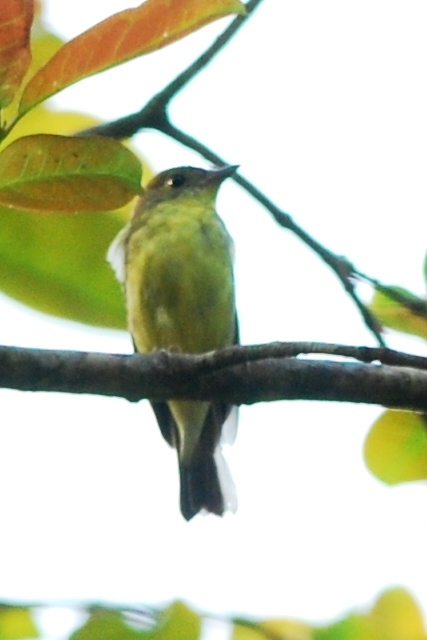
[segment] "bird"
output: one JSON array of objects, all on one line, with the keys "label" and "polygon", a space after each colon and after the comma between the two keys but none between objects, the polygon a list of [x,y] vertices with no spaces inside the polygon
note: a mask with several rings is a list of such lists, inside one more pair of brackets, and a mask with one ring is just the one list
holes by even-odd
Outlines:
[{"label": "bird", "polygon": [[[188,166],[169,169],[154,177],[137,200],[130,222],[122,229],[109,248],[107,258],[123,286],[129,328],[136,352],[147,353],[163,349],[190,354],[209,352],[239,343],[233,270],[233,242],[223,222],[216,212],[216,197],[222,182],[237,171],[237,164],[208,170]],[[180,510],[187,522],[200,512],[222,516],[227,511],[235,511],[237,506],[235,488],[221,451],[224,435],[223,428],[226,421],[231,424],[230,432],[237,426],[237,408],[220,401],[169,400],[164,402],[151,402],[162,436],[177,451],[180,483]]]}]

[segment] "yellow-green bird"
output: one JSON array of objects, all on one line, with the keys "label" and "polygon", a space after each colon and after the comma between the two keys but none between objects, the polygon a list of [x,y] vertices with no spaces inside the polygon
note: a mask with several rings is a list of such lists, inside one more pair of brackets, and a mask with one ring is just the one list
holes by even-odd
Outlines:
[{"label": "yellow-green bird", "polygon": [[[232,241],[215,208],[216,196],[221,183],[236,171],[236,165],[213,170],[187,167],[174,168],[159,174],[150,182],[137,202],[131,221],[119,234],[111,246],[107,257],[124,286],[129,327],[136,351],[144,353],[165,349],[197,354],[222,348],[238,342],[238,335],[232,262]],[[232,407],[221,402],[175,401],[153,402],[152,406],[162,434],[166,441],[177,450],[180,476],[180,508],[185,519],[189,520],[202,510],[222,516],[227,509],[235,510],[234,487],[220,451],[221,432]]]}]

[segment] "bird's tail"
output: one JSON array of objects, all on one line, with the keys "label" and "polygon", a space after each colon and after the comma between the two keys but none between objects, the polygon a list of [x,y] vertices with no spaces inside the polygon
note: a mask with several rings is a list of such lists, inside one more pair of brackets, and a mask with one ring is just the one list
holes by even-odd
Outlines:
[{"label": "bird's tail", "polygon": [[168,403],[157,402],[152,404],[162,435],[170,445],[177,449],[178,456],[180,483],[180,503],[181,511],[185,519],[189,520],[201,511],[211,513],[222,516],[226,510],[235,512],[237,508],[237,495],[227,464],[222,454],[222,443],[229,444],[234,440],[237,422],[237,408],[217,403],[210,406],[200,437],[194,444],[194,448],[190,453],[180,446],[180,432]]},{"label": "bird's tail", "polygon": [[179,464],[180,482],[180,508],[185,519],[189,520],[201,511],[211,513],[222,516],[226,510],[235,512],[237,505],[236,491],[226,462],[222,455],[221,448],[218,444],[215,452],[209,451],[200,444],[196,449],[189,462]]},{"label": "bird's tail", "polygon": [[189,520],[202,510],[221,516],[225,510],[225,502],[220,482],[216,463],[213,454],[205,451],[200,447],[198,447],[190,461],[179,465],[180,483],[180,505],[181,511],[185,519]]}]

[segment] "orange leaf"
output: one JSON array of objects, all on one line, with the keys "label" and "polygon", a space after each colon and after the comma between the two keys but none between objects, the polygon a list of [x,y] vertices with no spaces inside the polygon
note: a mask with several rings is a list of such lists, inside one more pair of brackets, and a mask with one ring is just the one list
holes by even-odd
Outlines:
[{"label": "orange leaf", "polygon": [[245,14],[244,5],[238,0],[214,0],[204,3],[199,0],[148,0],[138,7],[120,12],[108,18],[64,45],[45,66],[41,68],[29,82],[21,99],[20,111],[21,115],[37,104],[70,85],[82,79],[164,46],[184,36],[202,26],[220,17],[233,13]]},{"label": "orange leaf", "polygon": [[31,61],[31,56],[29,38],[34,11],[33,0],[4,0],[1,5],[0,40],[0,108],[7,106],[12,100],[23,79]]},{"label": "orange leaf", "polygon": [[0,155],[0,204],[7,207],[48,212],[89,212],[109,210],[123,206],[141,191],[141,165],[137,158],[129,150],[116,140],[100,137],[83,138],[42,134],[20,138],[9,145]]}]

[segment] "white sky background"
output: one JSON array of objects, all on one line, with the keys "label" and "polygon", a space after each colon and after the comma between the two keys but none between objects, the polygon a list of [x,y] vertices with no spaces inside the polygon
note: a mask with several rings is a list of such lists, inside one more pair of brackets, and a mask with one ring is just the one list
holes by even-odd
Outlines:
[{"label": "white sky background", "polygon": [[[198,517],[188,524],[179,513],[176,459],[159,434],[147,403],[132,405],[125,400],[2,391],[2,416],[0,482],[2,497],[0,597],[9,599],[90,600],[162,604],[180,596],[206,612],[327,620],[350,608],[370,604],[382,589],[397,584],[407,586],[427,610],[427,487],[423,484],[388,488],[373,478],[363,465],[363,438],[380,409],[355,405],[291,402],[241,408],[239,437],[228,457],[239,496],[239,512],[224,518]],[[427,9],[424,1],[359,0],[355,2],[302,0],[266,0],[230,45],[174,102],[170,112],[176,124],[206,143],[249,177],[313,236],[375,278],[423,293],[422,262],[426,247],[427,95],[425,84],[427,57]],[[276,340],[313,340],[373,345],[373,340],[334,275],[296,238],[276,226],[264,211],[230,181],[221,190],[218,207],[237,245],[236,279],[242,343]],[[53,104],[111,119],[137,110],[192,60],[226,24],[226,20],[170,47],[76,85],[62,94]],[[131,352],[130,339],[124,334],[92,329],[46,317],[1,299],[2,343],[36,347]],[[70,38],[113,12],[139,3],[122,0],[51,0],[45,3],[48,22],[62,35]],[[143,133],[133,142],[157,170],[184,164],[207,165],[204,161],[156,133]],[[421,352],[421,341],[406,341],[389,334],[390,346]]]}]

